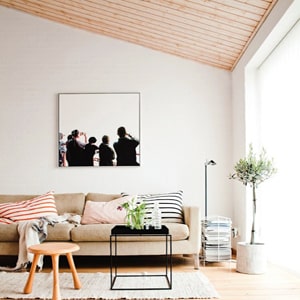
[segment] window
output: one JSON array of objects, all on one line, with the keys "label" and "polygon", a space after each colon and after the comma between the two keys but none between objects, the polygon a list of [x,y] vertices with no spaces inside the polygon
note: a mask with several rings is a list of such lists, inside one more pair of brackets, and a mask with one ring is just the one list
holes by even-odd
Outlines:
[{"label": "window", "polygon": [[300,184],[300,81],[300,21],[298,21],[272,52],[264,61],[257,70],[257,92],[259,103],[256,113],[260,131],[260,143],[274,159],[278,172],[273,178],[259,187],[258,194],[258,201],[261,200],[263,237],[269,249],[268,254],[269,260],[295,270],[300,271],[299,249],[300,221],[300,196],[298,192]]}]

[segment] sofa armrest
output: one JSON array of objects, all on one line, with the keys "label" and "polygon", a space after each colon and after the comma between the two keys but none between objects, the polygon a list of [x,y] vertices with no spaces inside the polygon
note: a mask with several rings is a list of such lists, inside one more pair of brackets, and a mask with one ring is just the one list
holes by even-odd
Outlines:
[{"label": "sofa armrest", "polygon": [[194,268],[199,270],[200,264],[199,258],[201,246],[201,223],[200,208],[196,206],[185,206],[183,207],[184,211],[184,220],[186,225],[188,225],[190,232],[189,238],[188,238],[191,249],[193,254],[194,262]]},{"label": "sofa armrest", "polygon": [[199,254],[200,253],[201,245],[201,223],[200,208],[196,206],[185,206],[183,207],[184,211],[184,223],[189,226],[190,233],[189,240],[191,243],[194,250],[195,248],[195,254]]}]

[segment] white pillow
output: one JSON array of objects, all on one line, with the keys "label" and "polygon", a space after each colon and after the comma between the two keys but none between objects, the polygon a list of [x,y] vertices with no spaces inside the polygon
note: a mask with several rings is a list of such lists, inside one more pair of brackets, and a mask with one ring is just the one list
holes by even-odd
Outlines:
[{"label": "white pillow", "polygon": [[167,193],[155,194],[150,194],[138,195],[137,198],[138,201],[145,202],[146,206],[146,216],[150,217],[152,211],[154,207],[154,203],[158,201],[159,208],[161,212],[162,223],[183,223],[184,219],[183,210],[183,191],[179,190],[181,191]]},{"label": "white pillow", "polygon": [[[176,192],[163,193],[157,194],[141,194],[137,195],[137,202],[144,202],[146,207],[146,219],[151,219],[151,214],[155,204],[153,203],[158,202],[161,213],[162,223],[184,223],[183,200],[183,192],[184,191],[180,190]],[[124,197],[128,196],[128,194],[123,192],[120,194]]]}]

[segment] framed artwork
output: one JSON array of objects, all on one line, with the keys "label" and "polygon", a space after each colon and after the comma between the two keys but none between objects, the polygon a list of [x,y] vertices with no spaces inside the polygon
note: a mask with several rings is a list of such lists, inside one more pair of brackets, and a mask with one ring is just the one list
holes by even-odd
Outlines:
[{"label": "framed artwork", "polygon": [[132,93],[62,93],[58,94],[59,122],[58,163],[59,167],[95,167],[139,166],[141,158],[140,153],[140,93],[134,92]]}]

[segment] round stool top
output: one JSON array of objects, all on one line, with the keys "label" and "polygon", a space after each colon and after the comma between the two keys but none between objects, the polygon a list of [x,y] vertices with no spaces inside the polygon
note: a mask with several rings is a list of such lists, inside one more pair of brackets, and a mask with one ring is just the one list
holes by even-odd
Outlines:
[{"label": "round stool top", "polygon": [[45,242],[45,243],[33,245],[28,247],[28,251],[35,254],[49,255],[58,254],[64,254],[77,251],[81,248],[76,244],[64,242]]}]

